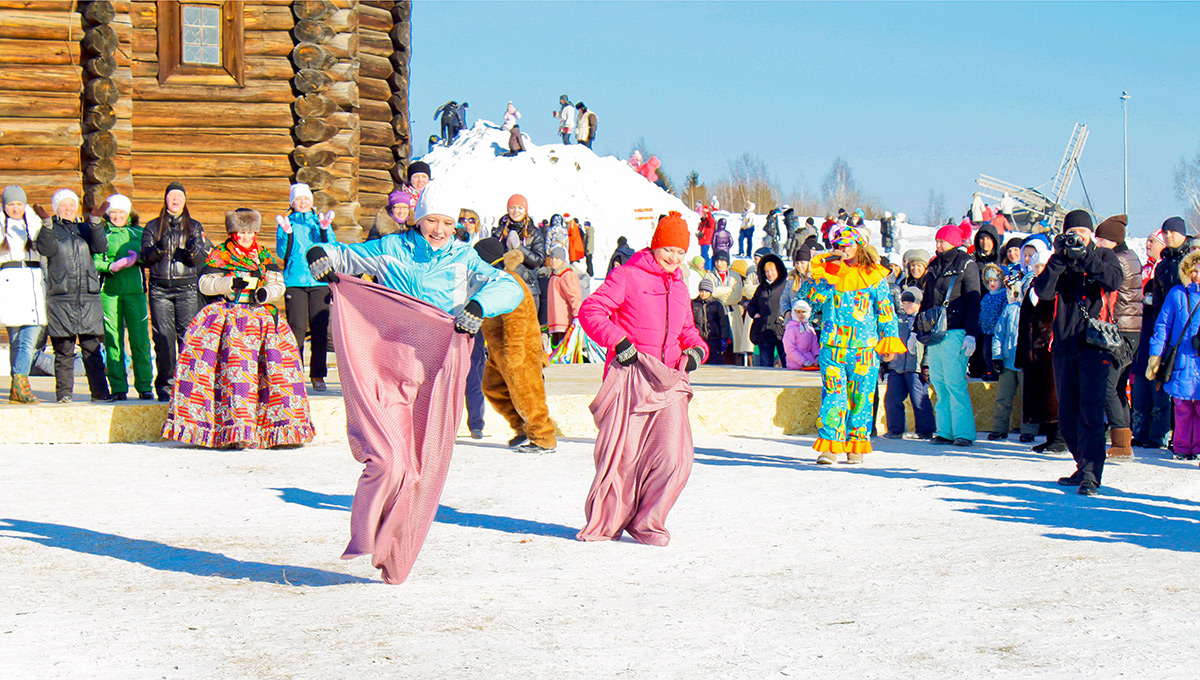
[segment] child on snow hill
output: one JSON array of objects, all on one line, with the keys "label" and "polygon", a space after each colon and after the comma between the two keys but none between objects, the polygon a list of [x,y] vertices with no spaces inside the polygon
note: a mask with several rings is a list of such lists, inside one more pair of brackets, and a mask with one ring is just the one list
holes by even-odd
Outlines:
[{"label": "child on snow hill", "polygon": [[333,219],[333,211],[320,215],[313,208],[313,196],[308,184],[298,183],[291,186],[290,195],[291,212],[287,217],[277,216],[276,253],[285,263],[283,275],[287,287],[285,299],[288,324],[294,332],[302,362],[304,357],[304,341],[307,333],[311,335],[310,376],[314,391],[324,392],[329,342],[329,315],[331,296],[327,284],[312,278],[305,258],[308,250],[315,244],[328,243],[336,240],[330,227]]},{"label": "child on snow hill", "polygon": [[547,320],[553,345],[560,343],[578,315],[582,299],[578,276],[566,261],[567,257],[565,249],[560,246],[551,247],[550,255],[546,259],[546,265],[552,272],[548,289],[549,296],[547,311]]},{"label": "child on snow hill", "polygon": [[924,359],[924,348],[917,340],[912,328],[914,319],[921,306],[922,294],[920,288],[910,287],[903,290],[900,295],[900,308],[897,315],[898,336],[905,339],[906,351],[889,361],[885,396],[885,416],[888,430],[883,436],[889,439],[901,439],[907,430],[904,402],[907,397],[913,408],[916,437],[926,441],[931,438],[935,429],[935,420],[928,387],[928,367]]},{"label": "child on snow hill", "polygon": [[786,368],[794,370],[801,370],[812,369],[816,367],[819,359],[820,345],[817,335],[809,320],[811,315],[811,305],[804,299],[794,301],[791,310],[791,318],[787,323],[783,339],[786,361]]},{"label": "child on snow hill", "polygon": [[707,364],[722,364],[724,348],[732,339],[729,319],[724,305],[712,295],[715,288],[712,280],[706,277],[700,281],[698,295],[691,303],[694,322],[698,331],[709,349]]},{"label": "child on snow hill", "polygon": [[[1010,428],[1014,396],[1024,388],[1023,372],[1016,365],[1022,295],[1020,281],[1014,281],[1003,289],[1007,301],[992,330],[992,340],[989,348],[994,368],[999,370],[996,394],[996,404],[991,431],[987,438],[992,441],[1006,441]],[[1020,431],[1030,439],[1037,434],[1038,424],[1023,424]]]},{"label": "child on snow hill", "polygon": [[822,308],[821,350],[819,360],[823,381],[822,399],[817,440],[813,446],[819,453],[817,464],[832,464],[839,453],[846,452],[848,463],[862,463],[864,454],[871,451],[870,436],[874,394],[877,387],[880,358],[888,362],[907,347],[897,336],[896,318],[887,281],[888,270],[878,264],[878,255],[868,244],[868,231],[852,226],[842,231],[834,241],[834,252],[814,258],[811,268],[813,279],[802,284],[804,297]]},{"label": "child on snow hill", "polygon": [[106,370],[113,401],[125,401],[129,388],[125,347],[127,334],[136,392],[141,400],[153,399],[153,375],[151,362],[147,296],[142,271],[138,264],[143,231],[131,213],[132,207],[130,199],[122,194],[113,194],[92,213],[92,222],[104,230],[108,246],[106,251],[92,256],[102,280],[100,296],[104,317],[104,339],[106,358]]}]

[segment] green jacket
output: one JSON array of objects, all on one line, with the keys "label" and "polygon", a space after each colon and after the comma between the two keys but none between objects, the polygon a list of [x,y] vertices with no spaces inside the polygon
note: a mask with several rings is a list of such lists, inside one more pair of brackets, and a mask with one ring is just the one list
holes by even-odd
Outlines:
[{"label": "green jacket", "polygon": [[127,256],[129,251],[140,252],[143,234],[143,227],[133,224],[128,224],[124,227],[114,227],[109,220],[103,219],[103,226],[108,242],[108,251],[93,256],[95,265],[103,280],[101,292],[107,295],[135,294],[144,292],[143,276],[140,263],[130,266],[115,273],[111,271],[112,264],[117,260]]}]

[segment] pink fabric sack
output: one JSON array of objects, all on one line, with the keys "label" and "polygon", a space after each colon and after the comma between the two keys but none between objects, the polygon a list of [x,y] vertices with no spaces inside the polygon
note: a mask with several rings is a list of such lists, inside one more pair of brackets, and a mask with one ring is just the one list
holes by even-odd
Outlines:
[{"label": "pink fabric sack", "polygon": [[334,294],[331,328],[345,403],[349,444],[355,459],[365,465],[352,504],[350,543],[342,556],[344,560],[371,553],[373,565],[381,569],[384,582],[398,584],[406,580],[436,514],[462,413],[471,346],[469,337],[455,332],[453,318],[433,306],[390,289],[344,275],[331,286]]},{"label": "pink fabric sack", "polygon": [[639,543],[664,546],[669,543],[670,535],[665,526],[666,517],[685,486],[691,471],[694,452],[688,413],[692,392],[687,372],[670,368],[651,356],[641,353],[637,364],[627,367],[613,362],[590,408],[599,429],[594,450],[596,473],[585,506],[586,525],[576,536],[583,541],[618,540],[624,530]]}]

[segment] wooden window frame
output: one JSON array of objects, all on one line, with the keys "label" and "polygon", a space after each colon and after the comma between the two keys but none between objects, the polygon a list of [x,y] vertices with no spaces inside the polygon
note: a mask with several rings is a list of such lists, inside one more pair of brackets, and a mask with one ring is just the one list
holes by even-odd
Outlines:
[{"label": "wooden window frame", "polygon": [[[243,16],[243,0],[157,0],[158,80],[160,85],[168,83],[244,87],[245,46]],[[188,64],[182,62],[182,4],[218,6],[221,11],[221,56],[222,62],[221,66]]]}]

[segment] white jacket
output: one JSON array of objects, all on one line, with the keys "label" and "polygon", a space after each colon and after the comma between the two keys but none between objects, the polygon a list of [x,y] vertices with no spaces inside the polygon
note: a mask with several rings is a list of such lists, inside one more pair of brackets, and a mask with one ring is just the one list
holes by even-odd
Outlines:
[{"label": "white jacket", "polygon": [[576,110],[573,105],[569,103],[562,108],[559,115],[560,125],[559,132],[574,132],[575,126]]},{"label": "white jacket", "polygon": [[45,289],[43,269],[36,247],[27,248],[27,244],[32,246],[41,230],[42,222],[30,206],[26,206],[24,220],[14,220],[1,213],[7,249],[0,253],[0,325],[9,326],[44,325],[46,321]]}]

